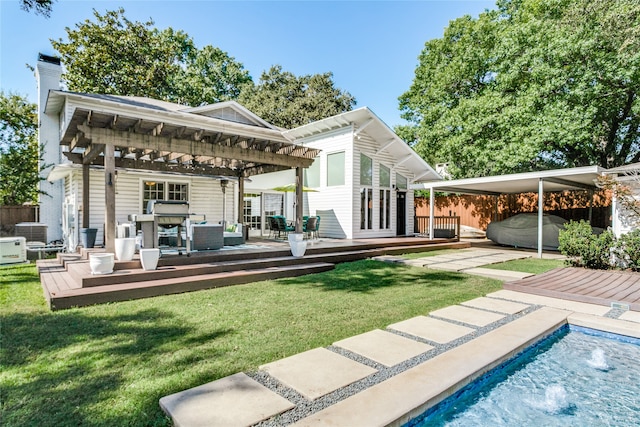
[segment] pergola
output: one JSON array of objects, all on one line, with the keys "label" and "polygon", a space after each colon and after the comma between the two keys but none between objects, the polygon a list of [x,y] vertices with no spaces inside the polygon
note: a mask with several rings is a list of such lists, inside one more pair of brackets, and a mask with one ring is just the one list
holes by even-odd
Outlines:
[{"label": "pergola", "polygon": [[[433,238],[433,231],[435,192],[442,192],[464,194],[478,194],[499,196],[503,194],[516,194],[530,192],[538,192],[538,240],[537,245],[538,257],[542,258],[543,238],[543,219],[544,197],[545,192],[553,192],[569,190],[588,190],[592,198],[593,191],[597,189],[595,182],[596,178],[603,174],[606,170],[597,166],[587,166],[574,168],[515,174],[465,179],[440,181],[414,185],[411,189],[425,189],[430,191],[430,208],[429,235]],[[589,208],[593,207],[591,202]]]},{"label": "pergola", "polygon": [[[150,99],[103,95],[82,94],[58,91],[52,91],[47,102],[47,112],[62,111],[61,117],[60,144],[63,148],[63,153],[72,163],[82,165],[83,189],[83,227],[89,227],[89,167],[95,165],[104,167],[105,193],[105,247],[108,252],[114,251],[116,222],[115,207],[116,202],[114,181],[116,169],[122,168],[237,179],[240,196],[244,193],[244,179],[257,174],[295,168],[297,189],[296,231],[302,232],[302,180],[303,168],[309,167],[320,150],[294,144],[283,136],[281,130],[262,122],[248,124],[202,115],[204,107],[192,108]],[[239,197],[238,222],[242,222],[242,197]],[[235,103],[235,108],[244,108]]]}]

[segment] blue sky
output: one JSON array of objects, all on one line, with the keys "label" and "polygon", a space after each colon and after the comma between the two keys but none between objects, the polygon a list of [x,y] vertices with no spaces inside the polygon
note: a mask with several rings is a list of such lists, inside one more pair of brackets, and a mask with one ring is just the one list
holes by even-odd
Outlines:
[{"label": "blue sky", "polygon": [[152,17],[156,27],[183,30],[193,38],[197,47],[212,45],[225,51],[243,65],[257,83],[262,72],[277,64],[297,75],[332,72],[336,87],[351,93],[357,100],[356,108],[367,106],[391,127],[402,123],[397,98],[410,88],[419,56],[427,40],[441,37],[450,20],[468,14],[475,17],[486,9],[494,8],[495,1],[476,0],[468,1],[189,1],[101,1],[57,0],[50,18],[23,11],[16,0],[0,0],[0,86],[2,90],[27,96],[32,102],[36,102],[36,85],[34,75],[24,64],[35,65],[38,53],[55,54],[49,39],[66,39],[66,28],[88,19],[94,21],[93,8],[101,13],[123,7],[128,20],[145,22]]}]

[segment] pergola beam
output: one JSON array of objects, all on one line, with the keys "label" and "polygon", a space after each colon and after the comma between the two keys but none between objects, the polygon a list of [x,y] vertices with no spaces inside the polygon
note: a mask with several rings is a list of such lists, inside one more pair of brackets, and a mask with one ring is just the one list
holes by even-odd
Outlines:
[{"label": "pergola beam", "polygon": [[[168,137],[158,136],[98,128],[93,128],[79,124],[78,128],[88,138],[92,140],[92,144],[100,143],[100,141],[109,140],[117,141],[118,146],[148,149],[155,151],[177,152],[186,154],[233,159],[239,159],[243,161],[293,167],[308,167],[313,163],[313,159],[298,157],[292,157],[286,154],[279,154],[241,148],[237,146],[229,146],[196,141],[192,141]],[[201,138],[202,134],[197,136]]]}]

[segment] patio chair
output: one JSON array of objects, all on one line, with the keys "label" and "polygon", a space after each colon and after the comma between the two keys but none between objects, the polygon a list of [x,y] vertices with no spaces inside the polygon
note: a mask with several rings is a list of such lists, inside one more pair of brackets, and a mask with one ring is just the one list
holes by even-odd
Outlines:
[{"label": "patio chair", "polygon": [[317,239],[318,221],[318,217],[312,216],[313,217],[309,217],[305,225],[303,230],[308,238],[311,238],[316,237]]},{"label": "patio chair", "polygon": [[273,238],[275,238],[277,233],[279,233],[278,224],[276,220],[273,216],[268,216],[270,217],[267,217],[269,228],[269,237],[271,238],[273,234]]},{"label": "patio chair", "polygon": [[278,239],[283,233],[286,238],[289,232],[295,231],[294,227],[288,225],[284,216],[279,215],[279,216],[272,216],[274,222],[271,226],[273,230],[276,230],[278,234]]}]

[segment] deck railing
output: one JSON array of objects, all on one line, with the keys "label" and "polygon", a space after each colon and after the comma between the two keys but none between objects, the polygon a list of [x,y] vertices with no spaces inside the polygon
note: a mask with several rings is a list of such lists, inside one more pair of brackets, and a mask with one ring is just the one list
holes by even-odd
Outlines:
[{"label": "deck railing", "polygon": [[[435,216],[433,223],[434,238],[444,238],[460,240],[460,225],[461,221],[459,216]],[[414,221],[415,227],[415,232],[423,236],[429,236],[429,224],[430,216],[416,216]]]}]

